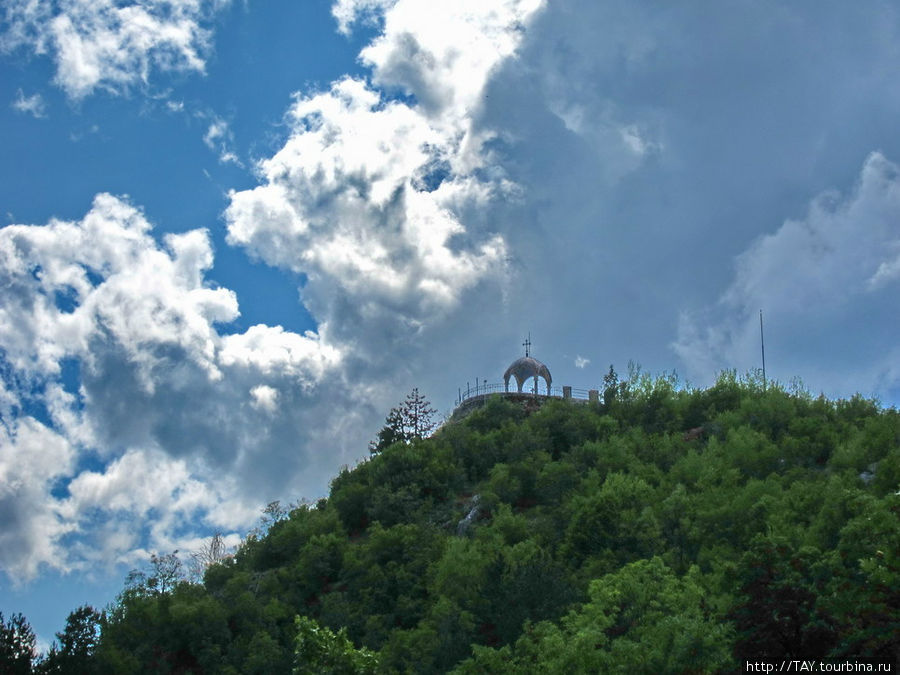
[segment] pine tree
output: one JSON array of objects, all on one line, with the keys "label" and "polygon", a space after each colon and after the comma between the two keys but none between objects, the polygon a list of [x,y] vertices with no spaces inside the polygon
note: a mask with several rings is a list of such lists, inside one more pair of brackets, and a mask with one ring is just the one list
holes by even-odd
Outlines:
[{"label": "pine tree", "polygon": [[385,425],[379,432],[375,441],[370,442],[370,453],[375,454],[395,443],[409,443],[414,440],[425,438],[432,433],[436,425],[433,418],[436,412],[426,398],[420,394],[418,388],[414,388],[402,403],[397,407],[391,409],[386,418]]},{"label": "pine tree", "polygon": [[27,674],[32,673],[32,664],[36,656],[36,640],[35,635],[30,625],[21,613],[12,615],[9,621],[5,621],[2,612],[0,612],[0,672],[12,674]]},{"label": "pine tree", "polygon": [[610,364],[609,371],[603,378],[603,396],[605,406],[610,406],[616,398],[619,383],[618,376],[612,364]]},{"label": "pine tree", "polygon": [[99,671],[94,656],[99,644],[102,618],[101,614],[91,607],[85,605],[71,612],[67,618],[64,631],[56,634],[59,645],[53,645],[49,653],[37,671],[42,674],[59,673],[77,673],[81,675],[90,675]]},{"label": "pine tree", "polygon": [[407,441],[424,438],[431,434],[435,427],[433,417],[436,412],[430,405],[429,401],[419,393],[418,388],[414,388],[407,397],[401,408],[401,413],[407,433]]}]

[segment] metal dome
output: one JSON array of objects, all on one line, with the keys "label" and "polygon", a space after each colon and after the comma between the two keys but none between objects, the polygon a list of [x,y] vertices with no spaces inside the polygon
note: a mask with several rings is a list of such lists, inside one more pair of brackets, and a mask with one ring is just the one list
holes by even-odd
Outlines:
[{"label": "metal dome", "polygon": [[552,378],[547,366],[530,356],[526,356],[518,359],[511,364],[504,374],[504,380],[506,391],[509,392],[509,383],[510,377],[514,377],[516,381],[519,393],[523,391],[523,386],[528,379],[534,378],[534,393],[537,393],[538,377],[543,377],[546,383],[547,391],[547,395],[550,395],[550,389]]}]

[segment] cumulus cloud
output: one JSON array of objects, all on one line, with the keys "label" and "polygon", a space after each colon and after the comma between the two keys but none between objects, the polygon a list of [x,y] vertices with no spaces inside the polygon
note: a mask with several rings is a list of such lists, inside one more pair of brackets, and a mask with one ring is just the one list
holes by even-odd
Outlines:
[{"label": "cumulus cloud", "polygon": [[87,358],[88,369],[96,365],[90,358],[92,343],[101,336],[110,340],[135,364],[138,377],[149,392],[155,387],[152,373],[161,359],[143,347],[148,344],[172,345],[212,378],[222,377],[215,363],[214,322],[231,321],[238,316],[237,301],[232,291],[202,285],[202,274],[212,264],[212,251],[205,231],[166,236],[167,251],[159,248],[148,234],[151,225],[136,208],[110,195],[99,195],[87,216],[80,222],[53,221],[45,227],[14,225],[3,228],[0,243],[3,281],[11,290],[0,307],[0,337],[10,363],[19,370],[45,376],[58,373],[60,360],[68,357]]},{"label": "cumulus cloud", "polygon": [[252,190],[232,194],[227,214],[230,243],[242,245],[264,261],[308,276],[303,298],[321,324],[321,332],[346,337],[348,331],[357,334],[359,323],[388,320],[413,327],[457,303],[461,293],[503,264],[503,242],[494,236],[469,245],[453,247],[451,239],[466,233],[452,209],[454,200],[481,199],[491,188],[470,178],[432,177],[441,184],[418,188],[413,183],[428,180],[429,166],[441,163],[441,153],[452,151],[441,136],[410,108],[402,103],[384,103],[361,82],[347,79],[335,84],[330,92],[299,101],[291,113],[297,129],[283,149],[259,167],[267,183]]},{"label": "cumulus cloud", "polygon": [[[243,333],[220,334],[219,325],[233,321],[240,314],[234,293],[204,280],[214,258],[207,232],[202,230],[166,235],[159,245],[144,214],[122,199],[101,193],[83,220],[53,221],[44,226],[12,225],[0,229],[0,312],[3,384],[0,397],[4,420],[12,420],[0,441],[0,501],[8,524],[1,567],[12,576],[29,578],[42,563],[66,569],[89,560],[125,561],[145,546],[171,546],[187,522],[217,528],[246,526],[260,491],[314,495],[345,449],[333,442],[333,455],[317,455],[304,443],[310,416],[322,416],[316,396],[331,386],[330,403],[340,399],[341,386],[327,383],[343,359],[338,347],[323,344],[315,333],[293,334],[278,327],[254,326]],[[43,410],[42,421],[23,413],[26,402]],[[77,363],[79,382],[67,380],[63,370]],[[85,470],[80,458],[90,456],[103,467]],[[273,421],[274,407],[283,400],[290,407]]]},{"label": "cumulus cloud", "polygon": [[61,545],[61,538],[76,527],[74,523],[65,519],[60,512],[60,503],[49,496],[56,480],[71,473],[77,452],[65,438],[34,419],[26,416],[13,422],[0,425],[0,515],[4,524],[0,531],[0,568],[16,580],[26,580],[35,576],[41,563],[60,568],[66,568],[68,556]]},{"label": "cumulus cloud", "polygon": [[21,87],[17,92],[16,98],[12,102],[11,107],[18,112],[32,115],[36,118],[41,118],[46,117],[46,104],[40,93],[36,93],[26,97]]},{"label": "cumulus cloud", "polygon": [[270,412],[275,412],[277,409],[277,403],[278,391],[272,387],[265,385],[259,385],[250,390],[253,401],[252,405]]},{"label": "cumulus cloud", "polygon": [[114,93],[126,92],[136,84],[147,84],[152,71],[192,71],[202,73],[211,45],[210,19],[228,0],[135,0],[131,2],[117,2],[113,0],[9,0],[3,10],[3,33],[0,37],[0,48],[7,50],[24,48],[38,55],[51,55],[56,64],[55,82],[74,100],[82,99],[99,87]]},{"label": "cumulus cloud", "polygon": [[825,192],[812,201],[804,218],[785,221],[775,232],[762,236],[736,258],[734,278],[716,305],[700,311],[682,313],[675,349],[693,375],[707,382],[718,368],[752,369],[759,364],[760,340],[758,310],[765,311],[768,374],[787,380],[797,375],[834,395],[886,393],[900,384],[893,303],[896,290],[900,235],[900,176],[897,165],[876,151],[866,159],[855,188],[846,196],[834,191]]},{"label": "cumulus cloud", "polygon": [[336,0],[332,6],[332,13],[338,24],[339,32],[346,35],[350,34],[352,26],[357,23],[374,23],[398,0]]},{"label": "cumulus cloud", "polygon": [[80,449],[59,433],[31,417],[25,415],[0,430],[0,510],[5,525],[0,533],[0,569],[17,584],[29,581],[44,567],[66,572],[78,569],[89,570],[119,564],[140,565],[151,551],[187,550],[196,543],[193,532],[244,527],[258,514],[256,501],[244,497],[229,477],[211,481],[190,470],[185,460],[174,460],[161,451],[131,449],[108,464],[102,471],[78,469]]},{"label": "cumulus cloud", "polygon": [[[327,91],[298,96],[288,114],[290,133],[283,148],[258,166],[260,186],[232,194],[226,214],[229,240],[266,262],[303,275],[302,298],[319,325],[302,335],[264,324],[236,333],[228,325],[240,315],[236,295],[206,280],[214,258],[208,234],[201,229],[155,239],[147,217],[125,199],[101,193],[84,219],[0,228],[0,339],[5,377],[0,404],[11,406],[21,429],[7,437],[3,455],[14,462],[39,434],[57,442],[53,468],[14,489],[7,501],[40,516],[41,539],[29,539],[13,527],[16,555],[0,561],[6,573],[27,578],[42,564],[67,569],[100,559],[127,562],[147,549],[174,546],[191,523],[218,529],[245,526],[253,504],[280,495],[318,497],[336,468],[359,454],[379,407],[395,390],[383,383],[405,367],[392,356],[455,312],[469,291],[504,275],[506,248],[501,236],[463,216],[498,198],[515,196],[516,189],[490,160],[490,132],[473,128],[480,92],[496,65],[512,53],[538,3],[524,0],[488,6],[474,3],[445,17],[457,40],[433,30],[417,3],[357,3],[351,14],[371,8],[384,14],[385,38],[375,40],[362,57],[372,70],[374,85],[352,77],[335,81]],[[146,78],[151,68],[201,70],[209,35],[200,25],[212,5],[196,2],[85,3],[74,0],[61,4],[19,3],[7,10],[7,46],[28,44],[59,59],[58,82],[76,99],[100,87],[119,92]],[[212,118],[204,141],[219,152],[230,138],[226,123]],[[24,394],[44,412],[33,420],[21,413]],[[401,61],[414,65],[406,75]]]},{"label": "cumulus cloud", "polygon": [[[160,451],[129,449],[101,471],[84,470],[68,483],[68,497],[58,500],[58,509],[63,519],[79,525],[77,531],[67,536],[66,547],[75,552],[73,564],[83,561],[101,562],[110,565],[121,563],[138,566],[145,559],[147,551],[167,551],[185,548],[193,543],[192,533],[199,529],[198,523],[214,529],[225,529],[245,524],[257,514],[253,500],[241,500],[232,478],[213,481],[200,477],[182,460],[175,460]],[[221,510],[221,505],[227,502],[231,512]]]},{"label": "cumulus cloud", "polygon": [[[388,88],[395,87],[414,97],[418,103],[417,110],[426,114],[439,124],[449,116],[451,124],[476,113],[487,81],[496,66],[513,53],[522,40],[525,22],[543,5],[543,0],[503,0],[487,4],[478,0],[462,0],[456,3],[424,3],[411,0],[399,0],[384,11],[384,25],[382,33],[360,53],[361,60],[372,68],[375,83]],[[368,0],[359,4],[363,10],[370,9],[372,3]]]},{"label": "cumulus cloud", "polygon": [[[231,194],[226,216],[229,243],[243,247],[266,263],[304,274],[303,301],[317,319],[321,336],[337,342],[353,342],[357,358],[377,358],[385,345],[414,336],[454,310],[469,289],[504,275],[506,245],[502,238],[488,229],[463,223],[461,214],[515,193],[515,187],[501,175],[484,148],[492,133],[486,130],[475,132],[473,123],[484,87],[495,66],[512,54],[539,2],[466,3],[445,8],[403,0],[393,3],[343,2],[334,11],[344,29],[361,13],[381,12],[385,31],[361,52],[360,59],[371,68],[373,85],[350,77],[335,81],[326,92],[298,96],[287,117],[291,132],[281,150],[259,164],[260,186]],[[396,100],[391,91],[406,93],[413,100]]]}]

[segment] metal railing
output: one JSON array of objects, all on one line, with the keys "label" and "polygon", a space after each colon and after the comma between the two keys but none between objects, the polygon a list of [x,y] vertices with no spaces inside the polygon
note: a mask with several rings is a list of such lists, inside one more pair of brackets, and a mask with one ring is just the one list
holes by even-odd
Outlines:
[{"label": "metal railing", "polygon": [[503,393],[506,391],[504,383],[486,383],[478,382],[475,386],[471,386],[467,382],[467,388],[459,390],[458,394],[457,405],[468,399],[480,396],[497,393]]},{"label": "metal railing", "polygon": [[[564,392],[563,387],[551,386],[549,397],[545,386],[541,380],[536,393],[533,387],[523,388],[523,392],[518,392],[515,382],[511,380],[508,392],[504,383],[494,383],[478,382],[473,386],[468,383],[466,389],[459,389],[456,404],[458,405],[469,399],[497,393],[502,394],[507,393],[511,394],[530,395],[543,398],[564,398]],[[571,388],[571,399],[590,400],[590,390],[577,388]]]}]

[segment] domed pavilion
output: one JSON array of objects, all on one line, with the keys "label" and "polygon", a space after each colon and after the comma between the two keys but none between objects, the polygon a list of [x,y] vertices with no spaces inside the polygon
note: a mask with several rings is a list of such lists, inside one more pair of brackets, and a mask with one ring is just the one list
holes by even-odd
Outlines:
[{"label": "domed pavilion", "polygon": [[504,383],[506,392],[509,392],[509,381],[511,377],[515,378],[518,392],[523,393],[523,387],[528,380],[534,379],[532,393],[538,394],[538,379],[543,378],[546,385],[546,395],[550,397],[552,377],[549,370],[545,364],[530,356],[529,350],[530,346],[530,339],[525,341],[526,356],[518,359],[509,366],[504,374]]}]

